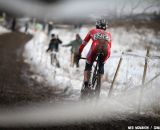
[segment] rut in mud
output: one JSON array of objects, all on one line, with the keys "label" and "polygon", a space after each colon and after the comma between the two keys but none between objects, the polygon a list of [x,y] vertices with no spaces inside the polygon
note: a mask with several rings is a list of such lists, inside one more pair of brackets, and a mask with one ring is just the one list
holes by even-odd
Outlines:
[{"label": "rut in mud", "polygon": [[0,104],[1,106],[6,105],[10,105],[14,106],[22,104],[26,104],[34,102],[43,101],[47,99],[53,98],[54,99],[55,97],[53,87],[45,86],[42,84],[38,83],[28,76],[32,74],[29,70],[29,65],[25,63],[23,57],[22,53],[23,53],[24,46],[32,37],[31,35],[27,35],[19,32],[11,32],[13,33],[8,33],[1,35],[0,36]]}]

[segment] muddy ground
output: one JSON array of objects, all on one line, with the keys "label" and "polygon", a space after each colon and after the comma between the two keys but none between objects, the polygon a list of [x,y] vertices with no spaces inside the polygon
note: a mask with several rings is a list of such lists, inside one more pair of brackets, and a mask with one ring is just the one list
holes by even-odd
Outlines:
[{"label": "muddy ground", "polygon": [[[27,77],[32,74],[29,70],[29,65],[24,62],[23,56],[22,56],[25,43],[30,40],[32,36],[17,32],[11,32],[13,33],[9,33],[1,35],[0,36],[0,107],[6,108],[10,108],[16,106],[26,105],[31,103],[35,103],[44,101],[51,100],[53,101],[58,98],[61,99],[63,95],[58,95],[54,94],[55,90],[53,87],[47,86],[42,85],[44,84],[38,83],[31,78]],[[117,119],[108,121],[108,120],[101,122],[92,122],[73,124],[61,126],[50,126],[38,127],[32,126],[16,128],[4,128],[0,127],[1,130],[6,130],[4,129],[11,130],[9,129],[20,130],[74,130],[93,130],[93,129],[97,130],[101,129],[108,130],[126,130],[131,125],[138,126],[138,125],[142,126],[148,125],[146,126],[160,125],[160,118],[159,116],[139,115],[135,114],[133,115],[128,115],[128,119],[121,119],[123,120]],[[63,98],[65,98],[64,95]]]},{"label": "muddy ground", "polygon": [[25,43],[30,40],[32,36],[17,32],[11,32],[13,33],[9,33],[1,35],[0,36],[0,105],[1,107],[22,105],[31,103],[35,102],[39,102],[50,99],[55,100],[53,99],[58,97],[54,94],[54,88],[49,86],[45,86],[41,83],[38,83],[31,78],[29,78],[29,75],[33,74],[29,71],[29,65],[24,62],[23,55],[22,56]]}]

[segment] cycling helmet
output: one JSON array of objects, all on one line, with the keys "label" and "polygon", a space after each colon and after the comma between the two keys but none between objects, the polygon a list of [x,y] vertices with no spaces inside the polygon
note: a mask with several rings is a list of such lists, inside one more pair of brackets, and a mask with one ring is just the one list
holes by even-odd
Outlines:
[{"label": "cycling helmet", "polygon": [[96,21],[96,27],[97,29],[101,29],[106,30],[107,24],[105,19],[100,19]]}]

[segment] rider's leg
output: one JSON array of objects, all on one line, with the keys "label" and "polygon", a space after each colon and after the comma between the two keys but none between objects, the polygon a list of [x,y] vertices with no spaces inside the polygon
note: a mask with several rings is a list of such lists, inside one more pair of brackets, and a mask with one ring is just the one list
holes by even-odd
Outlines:
[{"label": "rider's leg", "polygon": [[85,87],[88,87],[90,78],[91,71],[93,62],[95,58],[95,46],[93,43],[87,55],[87,61],[85,66],[84,77],[84,81]]},{"label": "rider's leg", "polygon": [[79,68],[79,64],[78,57],[79,54],[76,54],[75,52],[75,59],[76,67]]},{"label": "rider's leg", "polygon": [[102,59],[100,63],[100,67],[99,71],[101,71],[99,73],[101,74],[101,78],[99,79],[102,79],[104,74],[104,64],[106,60],[107,62],[107,60],[110,56],[110,48],[108,47],[104,50],[105,52],[104,53],[105,55]]},{"label": "rider's leg", "polygon": [[54,59],[54,55],[55,54],[51,53],[51,65],[53,65]]},{"label": "rider's leg", "polygon": [[88,87],[89,83],[90,73],[89,71],[84,71],[84,83],[85,87]]},{"label": "rider's leg", "polygon": [[86,64],[84,72],[84,83],[85,87],[88,87],[89,83],[91,70],[92,68],[92,64],[88,64],[86,61]]},{"label": "rider's leg", "polygon": [[71,67],[74,67],[74,54],[75,53],[71,52]]},{"label": "rider's leg", "polygon": [[54,59],[55,57],[56,67],[60,68],[60,64],[58,59],[57,58],[57,53],[55,53],[55,55]]},{"label": "rider's leg", "polygon": [[73,62],[74,66],[75,64],[77,68],[77,66],[76,55],[76,53],[74,53]]},{"label": "rider's leg", "polygon": [[104,73],[104,63],[102,61],[99,66],[100,67],[99,69],[100,77],[100,81],[103,77]]}]

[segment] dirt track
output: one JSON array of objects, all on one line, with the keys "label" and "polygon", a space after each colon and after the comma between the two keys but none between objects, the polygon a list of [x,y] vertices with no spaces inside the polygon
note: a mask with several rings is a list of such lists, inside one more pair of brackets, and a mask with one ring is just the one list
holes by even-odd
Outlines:
[{"label": "dirt track", "polygon": [[29,66],[25,63],[24,62],[23,57],[22,55],[25,43],[31,39],[32,37],[31,35],[27,35],[17,32],[12,32],[14,33],[9,33],[1,35],[0,36],[0,107],[8,105],[13,107],[13,106],[26,104],[41,101],[43,101],[50,98],[55,98],[54,91],[51,87],[44,87],[43,85],[36,82],[32,79],[27,76],[31,74],[29,70]]}]

